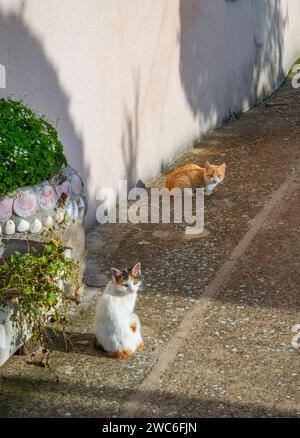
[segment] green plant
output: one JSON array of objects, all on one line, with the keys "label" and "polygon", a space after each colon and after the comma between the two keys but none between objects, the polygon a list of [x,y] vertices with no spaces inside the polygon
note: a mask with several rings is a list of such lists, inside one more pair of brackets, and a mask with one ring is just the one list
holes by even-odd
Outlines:
[{"label": "green plant", "polygon": [[46,332],[47,319],[46,315],[52,315],[54,318],[54,328],[60,328],[64,333],[64,326],[69,314],[69,302],[74,299],[74,295],[66,295],[64,289],[58,286],[58,279],[62,280],[66,285],[73,286],[77,284],[78,270],[78,265],[64,255],[62,246],[56,239],[43,244],[42,252],[39,255],[34,248],[23,255],[18,252],[13,253],[9,258],[3,259],[0,265],[0,304],[4,304],[10,300],[15,306],[15,311],[11,318],[19,327],[22,335],[24,335],[24,331],[28,329],[32,332],[33,340],[42,340]]},{"label": "green plant", "polygon": [[20,187],[37,184],[55,175],[63,166],[67,164],[63,151],[63,147],[58,137],[56,129],[43,117],[39,117],[29,108],[22,103],[24,102],[1,98],[0,101],[0,198]]}]

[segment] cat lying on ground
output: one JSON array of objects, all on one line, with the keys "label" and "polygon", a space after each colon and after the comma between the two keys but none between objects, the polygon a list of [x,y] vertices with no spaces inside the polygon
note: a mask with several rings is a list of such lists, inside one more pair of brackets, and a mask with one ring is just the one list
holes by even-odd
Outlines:
[{"label": "cat lying on ground", "polygon": [[201,167],[195,164],[187,164],[179,167],[173,171],[168,174],[166,178],[166,186],[168,190],[172,190],[174,188],[191,188],[195,190],[197,188],[204,188],[204,193],[206,196],[210,196],[217,185],[222,182],[225,176],[225,172],[226,164],[224,163],[220,165],[213,165],[207,161],[204,168]]},{"label": "cat lying on ground", "polygon": [[137,351],[142,350],[144,346],[141,334],[141,330],[139,318],[134,312],[135,305],[137,296],[137,292],[141,284],[140,275],[141,277],[141,265],[138,263],[131,268],[122,270],[111,268],[112,276],[112,280],[108,283],[104,292],[98,302],[96,310],[95,331],[96,340],[95,341],[95,347],[109,357],[116,358],[127,358]]}]

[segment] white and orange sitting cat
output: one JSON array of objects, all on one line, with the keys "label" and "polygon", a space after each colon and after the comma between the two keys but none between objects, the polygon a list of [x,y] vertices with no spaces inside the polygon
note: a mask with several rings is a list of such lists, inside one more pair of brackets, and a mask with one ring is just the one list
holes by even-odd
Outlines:
[{"label": "white and orange sitting cat", "polygon": [[108,283],[104,292],[98,302],[96,310],[95,331],[96,340],[95,347],[100,350],[106,355],[113,358],[127,358],[137,351],[142,350],[144,346],[141,334],[141,328],[139,318],[134,312],[135,305],[137,296],[137,292],[141,284],[140,275],[141,277],[141,265],[138,263],[131,268],[120,270],[113,268],[111,269],[112,275],[112,280]]},{"label": "white and orange sitting cat", "polygon": [[204,193],[206,196],[210,196],[217,185],[222,182],[225,176],[225,172],[226,164],[224,163],[220,165],[213,165],[207,161],[204,168],[201,167],[195,164],[187,164],[179,167],[173,171],[168,174],[166,178],[166,186],[168,190],[175,188],[181,188],[179,189],[190,188],[194,189],[199,188],[204,188]]}]

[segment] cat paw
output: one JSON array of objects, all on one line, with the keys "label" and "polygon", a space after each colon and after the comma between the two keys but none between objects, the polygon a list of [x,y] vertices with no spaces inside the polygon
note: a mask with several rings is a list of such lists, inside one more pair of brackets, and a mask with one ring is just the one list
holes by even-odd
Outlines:
[{"label": "cat paw", "polygon": [[137,347],[137,351],[142,351],[145,347],[144,343],[140,343]]},{"label": "cat paw", "polygon": [[115,359],[128,359],[133,353],[131,349],[128,349],[121,352],[109,352],[105,353],[106,356]]}]

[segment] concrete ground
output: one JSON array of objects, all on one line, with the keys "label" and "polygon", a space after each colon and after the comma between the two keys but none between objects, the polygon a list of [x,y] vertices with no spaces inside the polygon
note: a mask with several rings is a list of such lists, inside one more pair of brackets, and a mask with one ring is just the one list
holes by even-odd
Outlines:
[{"label": "concrete ground", "polygon": [[[172,417],[300,417],[300,351],[292,347],[292,326],[300,321],[299,259],[300,237],[300,136],[299,112],[300,95],[287,80],[281,89],[266,101],[205,137],[192,151],[179,158],[172,166],[189,162],[202,163],[206,160],[228,163],[225,183],[217,188],[214,195],[205,201],[205,230],[201,235],[186,237],[182,224],[150,225],[115,224],[95,228],[87,237],[88,283],[94,285],[87,288],[82,302],[74,313],[68,332],[72,342],[67,351],[61,336],[54,336],[48,367],[44,368],[32,363],[27,356],[13,356],[0,370],[0,417],[117,417],[121,416]],[[96,299],[101,293],[111,266],[124,267],[139,260],[143,265],[144,286],[138,297],[137,310],[141,320],[146,349],[128,361],[117,361],[103,357],[92,346],[92,329]],[[163,185],[163,176],[152,184]]]}]

